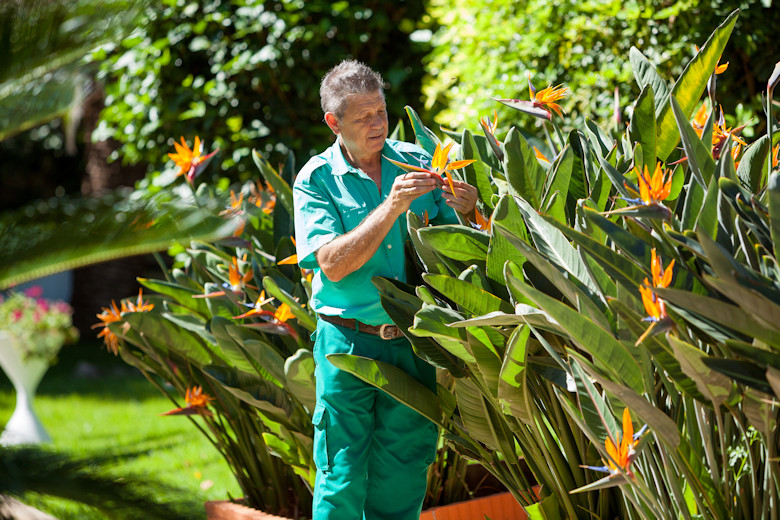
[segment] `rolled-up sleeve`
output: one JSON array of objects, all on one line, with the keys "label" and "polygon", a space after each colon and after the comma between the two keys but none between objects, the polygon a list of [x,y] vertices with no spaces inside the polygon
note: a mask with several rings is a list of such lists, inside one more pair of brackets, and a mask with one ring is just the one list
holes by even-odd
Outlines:
[{"label": "rolled-up sleeve", "polygon": [[318,249],[344,233],[343,225],[336,208],[331,198],[316,181],[315,176],[308,172],[302,173],[296,179],[293,189],[296,244],[299,267],[312,269],[318,266],[315,254]]}]

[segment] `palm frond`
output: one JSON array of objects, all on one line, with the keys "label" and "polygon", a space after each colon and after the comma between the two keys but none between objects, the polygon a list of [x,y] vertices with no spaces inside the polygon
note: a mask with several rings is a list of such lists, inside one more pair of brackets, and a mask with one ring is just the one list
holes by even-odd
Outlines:
[{"label": "palm frond", "polygon": [[47,202],[41,201],[0,217],[0,290],[19,283],[65,270],[129,256],[165,250],[175,243],[188,243],[193,240],[211,241],[231,235],[238,223],[214,215],[208,210],[180,202],[133,199],[123,191],[116,191],[95,199],[53,199]]}]

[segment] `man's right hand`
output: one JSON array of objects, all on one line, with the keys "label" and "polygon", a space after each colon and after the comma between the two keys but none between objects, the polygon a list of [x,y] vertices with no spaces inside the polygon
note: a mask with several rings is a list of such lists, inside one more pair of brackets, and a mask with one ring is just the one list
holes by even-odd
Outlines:
[{"label": "man's right hand", "polygon": [[407,211],[413,201],[419,197],[440,187],[442,183],[441,179],[437,176],[426,172],[409,172],[395,178],[391,191],[384,203],[389,205],[393,214],[399,216]]}]

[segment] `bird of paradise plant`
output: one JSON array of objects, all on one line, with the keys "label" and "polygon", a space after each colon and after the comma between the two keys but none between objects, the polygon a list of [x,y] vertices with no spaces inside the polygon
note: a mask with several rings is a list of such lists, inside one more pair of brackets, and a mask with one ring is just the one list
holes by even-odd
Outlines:
[{"label": "bird of paradise plant", "polygon": [[[625,407],[622,416],[622,432],[613,439],[611,433],[606,438],[604,442],[605,451],[607,455],[604,466],[581,466],[594,471],[610,474],[600,481],[599,487],[606,485],[616,485],[624,482],[624,476],[630,479],[635,478],[630,466],[636,456],[636,448],[647,427],[646,425],[635,433],[629,409]],[[597,482],[571,492],[575,493],[593,489]]]},{"label": "bird of paradise plant", "polygon": [[146,312],[150,311],[154,308],[154,304],[143,301],[142,289],[140,288],[136,302],[129,300],[122,300],[119,307],[112,299],[110,306],[102,308],[102,312],[95,316],[102,321],[92,326],[93,329],[103,327],[97,337],[103,339],[107,349],[115,355],[119,354],[119,341],[116,335],[110,330],[109,325],[122,320],[122,314],[129,312]]},{"label": "bird of paradise plant", "polygon": [[631,206],[605,212],[604,215],[619,214],[630,216],[653,216],[668,220],[671,216],[671,211],[662,203],[670,196],[672,184],[672,172],[663,168],[659,161],[651,177],[646,164],[642,173],[635,167],[634,172],[636,173],[639,192],[634,191],[628,184],[624,184],[625,189],[639,196],[634,198],[624,198]]},{"label": "bird of paradise plant", "polygon": [[561,85],[553,87],[551,85],[539,91],[534,88],[530,78],[530,73],[528,73],[529,96],[530,100],[528,101],[517,99],[504,99],[492,98],[501,103],[538,118],[552,120],[552,112],[556,113],[559,117],[563,117],[563,112],[560,106],[557,102],[566,96],[569,92],[569,88]]},{"label": "bird of paradise plant", "polygon": [[408,164],[385,157],[389,161],[399,167],[409,172],[425,172],[436,176],[443,181],[446,179],[453,194],[457,198],[454,187],[451,170],[459,169],[472,164],[475,160],[467,160],[449,161],[448,154],[454,143],[452,142],[444,147],[437,143],[433,156],[430,169],[418,166]]}]

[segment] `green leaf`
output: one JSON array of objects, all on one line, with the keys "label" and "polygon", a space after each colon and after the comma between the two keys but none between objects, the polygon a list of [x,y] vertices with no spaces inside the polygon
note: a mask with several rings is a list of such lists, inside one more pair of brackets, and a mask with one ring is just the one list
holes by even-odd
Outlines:
[{"label": "green leaf", "polygon": [[514,312],[512,305],[488,292],[466,281],[444,275],[438,275],[423,273],[424,281],[468,312],[475,315],[482,315],[496,311],[508,313]]},{"label": "green leaf", "polygon": [[193,296],[202,294],[202,291],[198,292],[187,288],[177,283],[155,280],[144,278],[137,278],[138,282],[143,286],[158,293],[166,296],[176,302],[182,307],[195,313],[205,318],[209,316],[208,307],[204,299],[198,298],[193,298]]},{"label": "green leaf", "polygon": [[467,363],[475,363],[476,359],[467,347],[466,331],[459,328],[447,327],[450,322],[462,321],[462,316],[455,311],[441,307],[425,304],[421,310],[416,313],[413,326],[408,329],[414,336],[434,338],[448,351]]},{"label": "green leaf", "polygon": [[572,376],[577,386],[577,393],[584,422],[602,444],[609,438],[616,447],[620,444],[616,441],[623,428],[619,426],[604,398],[596,388],[578,361],[573,358],[569,361],[571,368]]},{"label": "green leaf", "polygon": [[289,215],[294,215],[292,188],[290,186],[263,157],[257,150],[252,149],[252,157],[256,165],[266,181],[275,191],[277,200]]},{"label": "green leaf", "polygon": [[437,395],[404,371],[390,364],[368,358],[346,354],[331,354],[326,357],[335,366],[382,390],[403,404],[408,406],[441,427],[445,427],[442,418],[442,410]]},{"label": "green leaf", "polygon": [[[728,17],[714,32],[694,58],[689,62],[672,88],[671,93],[678,100],[683,118],[687,120],[690,116],[706,87],[707,82],[714,71],[722,55],[736,21],[738,10],[731,13]],[[659,159],[665,162],[678,143],[680,138],[672,109],[671,103],[665,103],[662,107],[657,119],[657,155]]]},{"label": "green leaf", "polygon": [[656,158],[656,126],[654,93],[652,84],[648,84],[644,86],[640,95],[636,102],[629,128],[630,139],[635,142],[641,144],[644,166],[649,171],[651,175],[655,168]]},{"label": "green leaf", "polygon": [[273,420],[293,429],[298,429],[291,420],[293,410],[285,391],[256,375],[243,372],[228,366],[220,366],[210,365],[204,367],[203,371],[226,390],[239,399],[259,409]]},{"label": "green leaf", "polygon": [[672,95],[671,100],[672,111],[678,127],[683,146],[691,172],[696,180],[702,187],[706,187],[710,181],[715,170],[715,162],[709,148],[703,144],[701,140],[695,132],[688,120],[689,115],[684,114],[676,98]]},{"label": "green leaf", "polygon": [[507,281],[533,301],[565,329],[573,340],[577,342],[582,349],[590,353],[597,362],[600,369],[610,373],[613,378],[626,384],[638,392],[642,392],[642,382],[641,369],[632,349],[624,343],[619,341],[609,332],[601,328],[576,310],[534,289],[509,275]]},{"label": "green leaf", "polygon": [[462,139],[462,144],[461,151],[463,159],[467,160],[474,159],[477,161],[468,165],[464,169],[467,183],[477,188],[480,200],[487,206],[492,208],[491,198],[494,193],[490,175],[490,168],[483,161],[476,143],[475,138],[468,129],[464,129]]},{"label": "green leaf", "polygon": [[486,264],[488,277],[494,282],[495,286],[504,287],[504,266],[507,261],[512,261],[521,267],[525,263],[525,257],[499,232],[495,224],[499,224],[511,232],[515,236],[525,241],[529,239],[528,233],[525,224],[517,206],[510,195],[504,195],[497,204],[493,214],[493,223]]},{"label": "green leaf", "polygon": [[695,229],[706,234],[710,238],[715,239],[718,234],[718,224],[719,226],[718,212],[719,188],[717,176],[713,176],[710,180],[706,195],[700,211],[696,220]]},{"label": "green leaf", "polygon": [[655,68],[637,48],[632,46],[629,52],[629,59],[631,63],[634,75],[639,86],[643,90],[649,85],[653,90],[654,94],[655,112],[657,115],[668,100],[669,92],[669,88],[666,83],[657,72]]},{"label": "green leaf", "polygon": [[155,345],[176,353],[182,356],[195,365],[201,366],[210,363],[212,359],[209,350],[201,337],[194,333],[181,327],[166,319],[162,315],[152,312],[123,313],[122,319],[129,324],[132,329],[144,336]]},{"label": "green leaf", "polygon": [[421,240],[419,235],[418,230],[423,227],[423,222],[419,216],[410,211],[406,211],[408,236],[412,243],[415,251],[426,272],[442,274],[450,272],[445,265],[437,255],[432,247]]},{"label": "green leaf", "polygon": [[504,170],[512,194],[529,201],[532,207],[536,209],[541,209],[541,201],[546,174],[536,159],[534,151],[521,134],[513,127],[509,132],[504,143],[505,153]]},{"label": "green leaf", "polygon": [[316,330],[316,320],[312,314],[299,303],[288,293],[279,287],[276,281],[270,276],[263,277],[263,287],[269,294],[282,302],[287,304],[300,325],[310,331]]},{"label": "green leaf", "polygon": [[656,288],[655,291],[661,298],[675,306],[688,310],[716,324],[730,328],[741,333],[761,340],[776,347],[780,348],[780,334],[775,330],[769,328],[756,319],[752,312],[747,311],[723,301],[686,291],[668,288]]},{"label": "green leaf", "polygon": [[583,284],[593,290],[597,289],[589,276],[586,268],[576,251],[558,228],[564,228],[563,224],[556,224],[551,218],[541,216],[524,200],[516,199],[517,205],[524,217],[536,247],[539,252],[560,268],[568,272]]},{"label": "green leaf", "polygon": [[540,501],[524,508],[529,520],[556,520],[564,517],[562,512],[561,512],[559,504],[554,495],[550,495]]},{"label": "green leaf", "polygon": [[597,293],[583,284],[579,280],[573,279],[568,272],[562,270],[543,256],[534,248],[508,233],[502,226],[498,225],[497,228],[500,233],[506,233],[506,239],[524,255],[568,300],[570,304],[579,308],[581,312],[585,312],[596,322],[603,327],[608,328],[608,324],[601,310],[592,300],[598,298]]},{"label": "green leaf", "polygon": [[[220,348],[226,363],[243,372],[250,373],[254,373],[258,371],[252,360],[245,351],[241,343],[237,341],[228,331],[229,328],[238,327],[229,320],[219,316],[215,316],[211,321],[210,328]],[[273,374],[266,371],[260,374],[279,386],[281,386],[283,379],[278,377],[279,374]]]},{"label": "green leaf", "polygon": [[763,171],[770,148],[768,136],[765,135],[760,138],[748,146],[741,159],[737,171],[737,175],[742,185],[752,193],[758,193],[760,190]]},{"label": "green leaf", "polygon": [[568,194],[574,160],[573,152],[570,146],[566,146],[556,158],[550,168],[550,172],[547,177],[543,200],[545,205],[549,204],[550,198],[557,192],[564,195]]},{"label": "green leaf", "polygon": [[774,247],[773,251],[775,258],[780,258],[780,176],[776,171],[769,175],[767,186],[767,195],[769,214],[769,222],[771,233],[772,242]]},{"label": "green leaf", "polygon": [[661,410],[646,399],[626,386],[618,384],[605,378],[595,371],[589,371],[595,380],[608,392],[616,397],[629,408],[632,414],[636,414],[640,418],[649,426],[653,433],[672,449],[677,448],[681,441],[680,436],[676,423],[665,414]]},{"label": "green leaf", "polygon": [[476,385],[466,377],[456,381],[456,394],[459,412],[470,437],[484,444],[491,450],[499,450],[506,456],[514,456],[513,441],[508,434],[505,424],[492,413],[491,406]]},{"label": "green leaf", "polygon": [[729,378],[707,366],[705,360],[709,357],[698,349],[672,335],[668,335],[669,342],[684,372],[695,381],[698,389],[716,408],[725,402],[731,392],[733,383]]},{"label": "green leaf", "polygon": [[424,125],[418,115],[413,108],[407,105],[405,108],[413,129],[416,139],[418,145],[431,155],[433,155],[437,144],[440,144],[440,141],[436,135]]},{"label": "green leaf", "polygon": [[485,265],[489,242],[489,236],[481,231],[461,225],[443,225],[419,229],[417,233],[424,245],[449,258],[460,261]]},{"label": "green leaf", "polygon": [[48,203],[31,206],[3,215],[0,219],[0,290],[20,283],[66,270],[140,254],[163,251],[178,242],[186,244],[194,240],[213,241],[232,234],[238,223],[235,219],[228,220],[215,216],[200,208],[178,204],[162,204],[145,200],[127,199],[117,192],[98,198],[69,200],[53,200]]},{"label": "green leaf", "polygon": [[286,387],[293,396],[305,406],[311,412],[313,411],[316,403],[315,380],[315,362],[311,351],[306,349],[299,349],[296,353],[291,356],[285,361],[284,368],[284,372],[286,379]]}]

